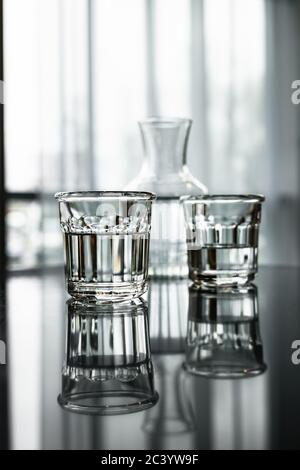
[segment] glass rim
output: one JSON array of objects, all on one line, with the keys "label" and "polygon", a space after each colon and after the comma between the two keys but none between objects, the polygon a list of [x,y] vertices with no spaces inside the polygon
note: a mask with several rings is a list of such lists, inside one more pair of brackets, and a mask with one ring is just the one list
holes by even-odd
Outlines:
[{"label": "glass rim", "polygon": [[180,200],[183,203],[204,203],[202,204],[209,203],[222,203],[226,204],[231,203],[257,203],[265,201],[265,196],[261,194],[204,194],[206,195],[192,196],[187,195],[181,197]]},{"label": "glass rim", "polygon": [[167,116],[157,116],[153,115],[155,116],[146,117],[138,120],[138,124],[141,126],[149,124],[155,125],[155,124],[159,126],[162,125],[177,125],[185,123],[191,125],[193,121],[191,118],[173,116],[175,117]]},{"label": "glass rim", "polygon": [[54,194],[54,198],[58,200],[58,202],[67,202],[85,200],[103,200],[108,199],[131,200],[143,200],[150,201],[156,199],[156,194],[151,192],[141,191],[77,191],[71,192],[58,192]]}]

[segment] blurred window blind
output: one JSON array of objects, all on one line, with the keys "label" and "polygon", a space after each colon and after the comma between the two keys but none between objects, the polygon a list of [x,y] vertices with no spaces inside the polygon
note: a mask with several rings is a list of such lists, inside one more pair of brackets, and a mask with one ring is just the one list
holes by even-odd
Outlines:
[{"label": "blurred window blind", "polygon": [[8,254],[12,268],[30,267],[46,262],[50,264],[63,263],[56,206],[52,196],[56,190],[96,189],[120,189],[138,173],[142,160],[142,149],[136,121],[147,114],[190,116],[194,120],[188,152],[188,161],[193,173],[209,187],[210,192],[260,192],[266,194],[261,249],[261,262],[270,264],[299,265],[299,184],[299,109],[290,103],[291,82],[300,77],[300,60],[297,54],[300,27],[299,2],[264,0],[129,0],[5,0],[6,152],[6,189],[10,199],[7,210],[8,234]]}]

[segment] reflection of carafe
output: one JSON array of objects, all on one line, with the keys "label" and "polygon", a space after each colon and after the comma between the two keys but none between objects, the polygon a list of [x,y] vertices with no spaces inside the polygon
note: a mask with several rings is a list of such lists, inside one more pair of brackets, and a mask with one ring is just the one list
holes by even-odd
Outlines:
[{"label": "reflection of carafe", "polygon": [[180,195],[199,195],[207,192],[206,187],[192,176],[186,164],[186,155],[188,139],[192,121],[188,119],[162,118],[150,118],[139,122],[142,135],[145,159],[140,174],[130,183],[126,189],[150,191],[157,195],[157,199],[153,207],[149,273],[154,276],[173,277],[182,277],[188,275],[185,234],[183,212],[179,202]]},{"label": "reflection of carafe", "polygon": [[188,303],[188,284],[187,280],[165,281],[158,282],[151,280],[149,290],[149,321],[151,348],[155,371],[156,383],[160,398],[159,402],[156,407],[151,410],[147,411],[143,427],[144,432],[149,436],[151,447],[155,449],[169,448],[175,444],[189,449],[192,445],[192,433],[196,427],[192,408],[190,382],[181,367],[184,357],[185,337]]},{"label": "reflection of carafe", "polygon": [[209,377],[221,377],[226,378],[245,377],[258,375],[264,372],[266,368],[263,359],[263,347],[260,335],[256,286],[251,285],[243,288],[238,288],[210,290],[201,290],[192,286],[189,290],[189,309],[187,337],[186,360],[184,364],[185,369],[192,374]]}]

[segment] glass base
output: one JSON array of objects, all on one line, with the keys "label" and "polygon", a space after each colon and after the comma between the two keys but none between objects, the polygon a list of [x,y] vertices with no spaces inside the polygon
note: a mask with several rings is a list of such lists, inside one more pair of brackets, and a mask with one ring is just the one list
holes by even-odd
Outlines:
[{"label": "glass base", "polygon": [[159,397],[157,392],[150,396],[141,392],[119,392],[104,392],[100,394],[92,393],[83,393],[65,396],[61,395],[58,396],[58,402],[63,409],[82,414],[115,415],[132,413],[142,411],[154,406],[157,402]]},{"label": "glass base", "polygon": [[193,363],[195,364],[184,363],[183,367],[185,371],[193,375],[209,378],[224,379],[244,378],[256,376],[263,374],[267,368],[265,364],[262,364],[254,366],[248,366],[241,364],[236,364],[232,365],[228,364],[207,364]]},{"label": "glass base", "polygon": [[68,293],[73,297],[79,299],[86,299],[90,301],[119,301],[130,300],[141,296],[148,290],[148,284],[146,281],[129,283],[130,282],[115,283],[85,282],[79,281],[81,282],[67,281],[67,287]]},{"label": "glass base", "polygon": [[190,279],[194,282],[196,286],[209,288],[222,287],[241,287],[247,285],[254,280],[255,276],[255,272],[241,273],[236,271],[232,272],[228,271],[224,272],[218,272],[200,273],[194,270],[189,273]]}]

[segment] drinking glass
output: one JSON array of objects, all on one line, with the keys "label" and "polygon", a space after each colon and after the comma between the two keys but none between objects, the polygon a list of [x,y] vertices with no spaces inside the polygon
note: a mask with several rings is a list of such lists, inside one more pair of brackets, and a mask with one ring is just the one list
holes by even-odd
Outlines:
[{"label": "drinking glass", "polygon": [[181,198],[183,205],[185,217],[187,241],[189,272],[189,277],[194,283],[210,287],[221,286],[244,285],[253,280],[257,271],[259,228],[261,217],[261,207],[265,197],[261,195],[205,195],[200,197],[188,196]]},{"label": "drinking glass", "polygon": [[146,192],[115,192],[103,191],[99,192],[86,191],[80,192],[57,193],[55,196],[59,203],[60,225],[63,233],[65,258],[65,272],[67,288],[70,295],[77,298],[87,297],[93,300],[107,300],[112,301],[129,299],[142,295],[147,289],[149,245],[151,222],[151,205],[156,195]]},{"label": "drinking glass", "polygon": [[58,399],[59,404],[65,409],[85,414],[91,414],[110,415],[136,412],[149,408],[157,402],[158,396],[154,386],[154,372],[150,352],[147,307],[145,303],[138,299],[121,303],[105,303],[83,302],[71,298],[67,303],[68,309],[68,321],[66,343],[66,356],[62,374],[62,391]]},{"label": "drinking glass", "polygon": [[254,376],[262,373],[267,369],[263,359],[263,346],[260,334],[257,293],[257,288],[253,285],[242,287],[234,287],[226,289],[205,290],[191,286],[189,290],[189,309],[187,335],[186,358],[184,364],[185,370],[194,375],[216,378],[238,378]]}]

